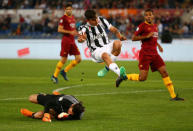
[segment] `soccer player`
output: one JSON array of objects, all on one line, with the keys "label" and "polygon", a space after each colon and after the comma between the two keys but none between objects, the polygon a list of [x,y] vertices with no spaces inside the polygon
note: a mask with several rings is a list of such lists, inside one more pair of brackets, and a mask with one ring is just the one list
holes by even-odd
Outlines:
[{"label": "soccer player", "polygon": [[23,114],[25,116],[37,119],[42,119],[42,121],[47,122],[51,122],[51,118],[55,118],[58,120],[80,120],[82,116],[84,111],[84,108],[81,101],[80,103],[74,96],[70,95],[62,95],[58,94],[54,95],[46,94],[34,94],[29,97],[29,101],[36,104],[40,104],[40,105],[44,106],[44,111],[33,112],[27,109],[21,109],[21,114]]},{"label": "soccer player", "polygon": [[[62,75],[65,80],[68,80],[67,75],[67,73],[68,71],[82,61],[81,60],[80,52],[75,43],[74,36],[78,35],[77,31],[76,31],[74,15],[73,17],[72,12],[72,5],[73,4],[69,3],[65,6],[65,11],[64,16],[61,17],[59,22],[58,31],[59,32],[63,34],[63,37],[61,43],[61,53],[60,51],[61,60],[57,63],[55,71],[51,79],[53,82],[54,83],[58,83],[58,77],[59,73]],[[68,57],[68,53],[69,55],[73,55],[75,56],[75,60],[72,60],[69,65],[66,66],[64,70],[61,70],[61,69],[66,62]]]},{"label": "soccer player", "polygon": [[[119,76],[123,77],[125,75],[125,68],[123,67],[119,68],[117,64],[114,61],[121,51],[121,47],[122,45],[121,40],[125,40],[126,39],[118,30],[118,29],[111,25],[107,20],[102,17],[99,16],[99,17],[96,16],[96,12],[93,10],[86,10],[85,13],[85,15],[87,22],[86,24],[81,26],[79,32],[78,42],[82,43],[83,42],[86,40],[87,41],[87,45],[91,53],[91,56],[93,61],[98,63],[105,62],[107,67]],[[115,40],[114,42],[110,42],[106,33],[105,30],[108,30],[115,34],[119,40]]]},{"label": "soccer player", "polygon": [[118,87],[123,80],[124,79],[126,79],[134,81],[144,81],[146,80],[148,75],[149,67],[151,67],[152,72],[157,71],[160,73],[164,83],[168,90],[170,94],[171,98],[171,100],[184,100],[183,98],[179,98],[175,93],[173,84],[167,72],[165,64],[163,60],[160,56],[157,51],[157,46],[161,53],[163,50],[161,46],[159,45],[157,41],[158,37],[158,29],[156,24],[154,24],[154,15],[152,10],[151,9],[147,9],[144,13],[145,22],[141,23],[138,27],[132,38],[132,41],[140,41],[142,42],[141,49],[139,55],[139,65],[140,74],[128,74],[126,78],[121,78],[119,77],[116,82],[116,86]]}]

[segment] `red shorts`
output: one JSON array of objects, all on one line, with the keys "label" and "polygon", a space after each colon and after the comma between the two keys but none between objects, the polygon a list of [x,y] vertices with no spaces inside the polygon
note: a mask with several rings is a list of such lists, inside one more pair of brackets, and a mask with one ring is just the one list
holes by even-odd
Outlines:
[{"label": "red shorts", "polygon": [[164,61],[163,60],[160,56],[161,55],[156,54],[158,55],[145,55],[141,53],[139,55],[139,65],[138,65],[140,70],[149,70],[149,65],[151,68],[152,72],[157,71],[160,67],[165,65]]},{"label": "red shorts", "polygon": [[66,57],[69,55],[67,54],[74,55],[80,55],[80,52],[78,48],[75,43],[74,39],[64,38],[63,37],[61,44],[61,49],[60,56]]}]

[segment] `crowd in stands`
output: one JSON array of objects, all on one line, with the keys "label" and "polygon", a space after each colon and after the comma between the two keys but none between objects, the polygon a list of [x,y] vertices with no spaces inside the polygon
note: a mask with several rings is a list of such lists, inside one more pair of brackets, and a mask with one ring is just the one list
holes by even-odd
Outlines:
[{"label": "crowd in stands", "polygon": [[[0,9],[44,9],[44,17],[39,21],[34,22],[29,15],[25,16],[19,15],[19,21],[13,24],[11,15],[6,15],[1,16],[0,21],[0,38],[59,38],[61,34],[57,33],[57,29],[59,18],[55,16],[49,17],[49,10],[58,9],[63,9],[63,5],[67,2],[72,2],[75,9],[85,9],[90,8],[98,10],[102,8],[115,9],[117,8],[122,9],[131,8],[144,9],[148,8],[159,9],[174,9],[178,10],[179,9],[183,10],[183,13],[181,14],[178,12],[171,15],[168,12],[156,13],[155,21],[158,25],[160,36],[164,32],[169,32],[173,37],[180,38],[193,38],[193,0],[132,0],[64,0],[16,0],[0,0]],[[131,38],[132,35],[136,28],[143,20],[143,15],[144,14],[140,13],[136,15],[120,16],[122,15],[107,16],[108,21],[118,28],[127,38]],[[83,17],[77,18],[77,27],[85,22]],[[110,34],[111,38],[115,37]]]},{"label": "crowd in stands", "polygon": [[64,4],[67,2],[72,2],[74,8],[82,9],[83,8],[95,8],[99,9],[104,8],[128,8],[137,8],[141,9],[146,8],[176,8],[187,8],[192,6],[193,5],[193,1],[191,0],[0,0],[0,9],[37,9],[41,8],[42,9],[46,8],[55,9],[62,9]]}]

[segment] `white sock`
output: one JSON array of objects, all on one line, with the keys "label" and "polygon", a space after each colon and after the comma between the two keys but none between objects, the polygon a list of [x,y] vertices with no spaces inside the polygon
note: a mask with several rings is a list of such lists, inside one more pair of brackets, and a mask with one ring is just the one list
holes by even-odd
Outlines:
[{"label": "white sock", "polygon": [[117,59],[117,56],[116,56],[112,54],[111,53],[111,58],[114,63]]},{"label": "white sock", "polygon": [[112,63],[109,65],[109,69],[116,73],[119,77],[120,75],[120,70],[116,63]]}]

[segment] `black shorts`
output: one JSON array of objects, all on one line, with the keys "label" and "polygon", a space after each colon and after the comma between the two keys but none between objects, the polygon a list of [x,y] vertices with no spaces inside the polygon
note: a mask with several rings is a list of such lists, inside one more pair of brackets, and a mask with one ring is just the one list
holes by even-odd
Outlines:
[{"label": "black shorts", "polygon": [[49,101],[56,98],[58,96],[54,95],[44,94],[39,94],[37,97],[38,104],[43,105],[43,106]]}]

